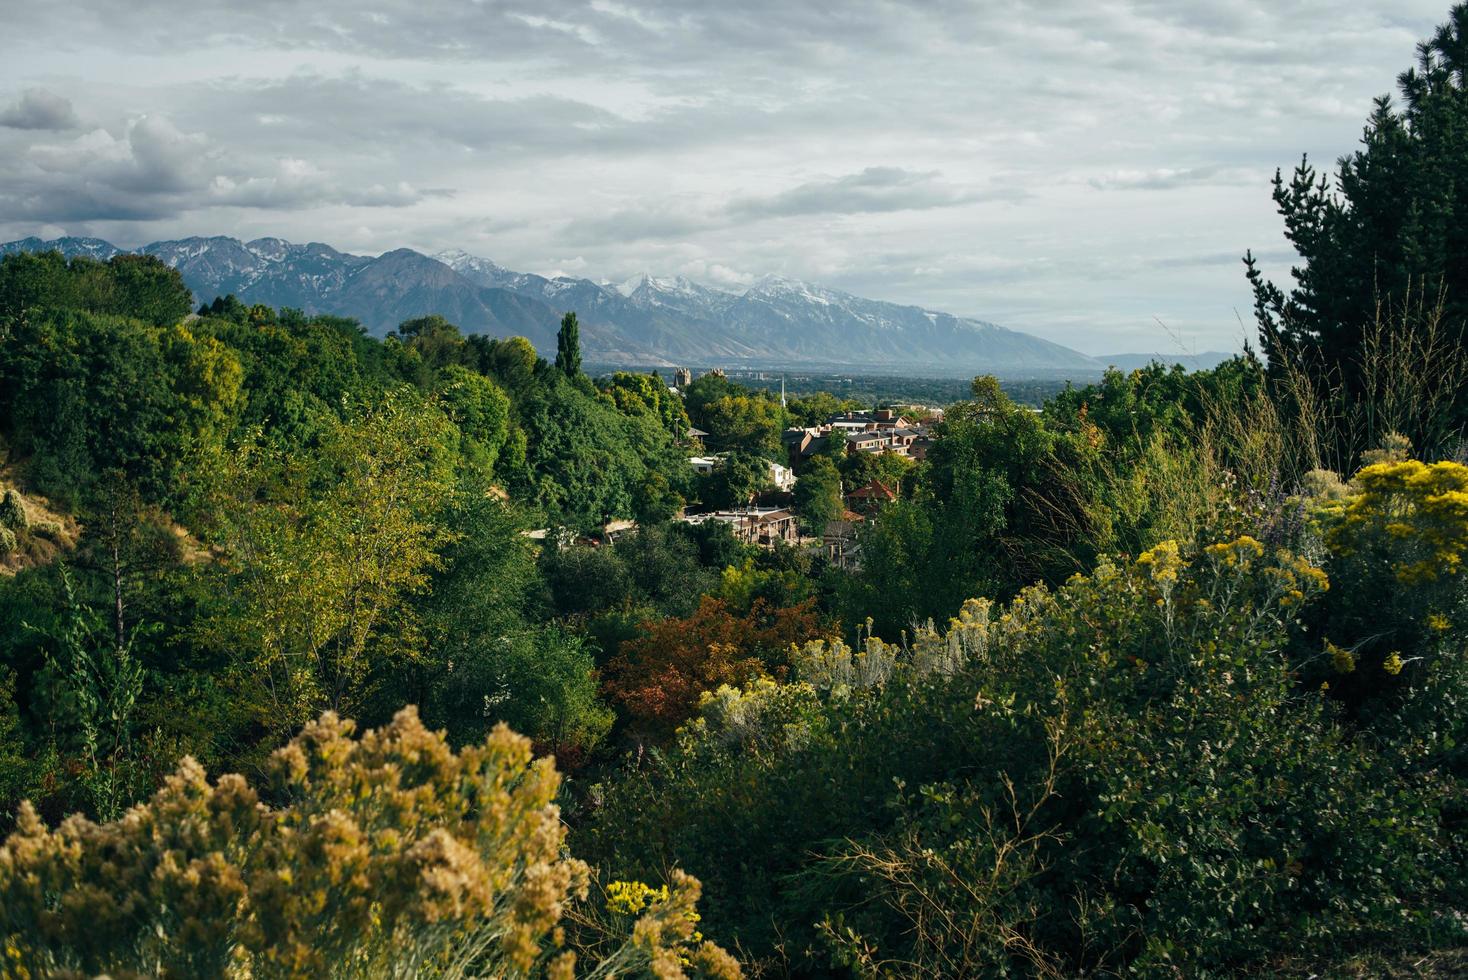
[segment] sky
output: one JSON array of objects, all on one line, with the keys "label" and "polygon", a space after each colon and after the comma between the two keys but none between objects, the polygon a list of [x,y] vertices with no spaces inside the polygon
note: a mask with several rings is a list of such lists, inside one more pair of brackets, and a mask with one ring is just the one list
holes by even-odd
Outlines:
[{"label": "sky", "polygon": [[66,4],[0,0],[7,41],[0,67],[0,239],[93,234],[125,247],[192,235],[274,236],[371,255],[404,246],[431,253],[456,247],[519,271],[621,280],[646,271],[735,288],[768,273],[800,278],[860,295],[990,320],[1092,353],[1233,351],[1254,331],[1240,256],[1251,248],[1273,278],[1286,279],[1292,256],[1270,197],[1271,176],[1306,155],[1325,168],[1357,146],[1370,105],[1414,59],[1414,46],[1448,15],[1448,0],[1305,0],[1182,2],[1178,0],[799,0],[249,0],[74,0]]}]

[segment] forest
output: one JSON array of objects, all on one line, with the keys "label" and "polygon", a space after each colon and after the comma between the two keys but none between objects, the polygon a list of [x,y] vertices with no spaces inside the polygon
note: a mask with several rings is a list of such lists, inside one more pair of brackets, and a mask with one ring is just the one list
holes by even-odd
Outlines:
[{"label": "forest", "polygon": [[[792,493],[769,485],[785,431],[878,405],[819,390],[788,399],[709,372],[676,391],[654,374],[583,372],[575,314],[565,316],[552,360],[524,339],[466,335],[440,315],[411,319],[380,340],[349,319],[191,296],[176,272],[153,258],[13,254],[0,263],[0,977],[55,977],[1452,976],[1468,970],[1468,32],[1462,4],[1368,117],[1360,149],[1323,171],[1306,160],[1274,181],[1273,198],[1299,262],[1289,283],[1273,283],[1247,255],[1259,343],[1208,372],[1155,365],[1053,393],[1036,412],[981,376],[944,413],[924,458],[830,448],[798,460]],[[802,540],[758,546],[697,513],[773,499],[795,511]],[[862,560],[843,566],[819,545],[826,527],[851,522]],[[868,512],[850,512],[851,490],[879,484],[892,494]],[[724,462],[703,476],[688,461],[707,451]]]}]

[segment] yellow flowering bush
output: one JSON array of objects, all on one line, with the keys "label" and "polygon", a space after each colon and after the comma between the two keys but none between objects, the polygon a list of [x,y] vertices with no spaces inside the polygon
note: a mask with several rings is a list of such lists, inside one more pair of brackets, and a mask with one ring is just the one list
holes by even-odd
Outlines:
[{"label": "yellow flowering bush", "polygon": [[[565,831],[554,800],[560,781],[551,759],[533,759],[529,741],[500,725],[484,743],[455,751],[407,707],[388,726],[353,737],[353,723],[326,713],[270,757],[263,785],[257,790],[236,774],[209,781],[199,765],[189,758],[155,795],[114,822],[98,824],[77,815],[51,831],[28,804],[22,806],[17,829],[0,850],[0,925],[5,975],[41,977],[68,971],[170,977],[494,976],[575,975],[575,952],[566,949],[561,921],[570,904],[587,893],[588,868],[565,852]],[[682,875],[642,902],[625,942],[615,952],[620,973],[644,969],[669,978],[686,975],[680,960],[693,930],[681,928],[698,897],[698,883]],[[702,959],[728,968],[714,949]]]},{"label": "yellow flowering bush", "polygon": [[1424,463],[1414,460],[1376,464],[1362,469],[1352,481],[1357,490],[1342,507],[1339,522],[1326,537],[1333,552],[1347,557],[1373,545],[1393,544],[1391,562],[1397,580],[1405,585],[1424,584],[1460,574],[1468,544],[1468,467],[1452,462]]},{"label": "yellow flowering bush", "polygon": [[1343,499],[1323,503],[1319,509],[1330,554],[1327,568],[1340,590],[1316,625],[1326,638],[1331,669],[1340,677],[1332,682],[1332,696],[1348,706],[1362,722],[1379,710],[1387,711],[1393,725],[1414,724],[1411,718],[1396,718],[1397,704],[1415,687],[1445,684],[1462,647],[1461,630],[1454,627],[1468,614],[1468,576],[1463,573],[1468,547],[1468,467],[1454,462],[1426,463],[1413,459],[1392,458],[1363,467],[1351,481],[1351,493]]}]

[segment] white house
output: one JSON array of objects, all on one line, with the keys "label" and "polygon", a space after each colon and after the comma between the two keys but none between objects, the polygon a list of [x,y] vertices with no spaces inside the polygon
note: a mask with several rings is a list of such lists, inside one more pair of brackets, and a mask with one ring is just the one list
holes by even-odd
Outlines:
[{"label": "white house", "polygon": [[[790,468],[774,461],[763,460],[768,468],[768,481],[780,491],[789,491],[795,486],[795,472]],[[709,475],[724,465],[729,454],[721,453],[710,456],[695,456],[689,458],[689,465],[701,476]]]}]

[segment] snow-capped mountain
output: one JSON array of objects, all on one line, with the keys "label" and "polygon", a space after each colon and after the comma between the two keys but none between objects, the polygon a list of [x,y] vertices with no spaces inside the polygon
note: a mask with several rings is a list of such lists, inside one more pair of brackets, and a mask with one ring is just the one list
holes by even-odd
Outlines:
[{"label": "snow-capped mountain", "polygon": [[34,236],[0,245],[0,255],[16,252],[58,250],[68,257],[84,256],[104,261],[123,251],[101,239],[81,237],[65,237],[47,241]]},{"label": "snow-capped mountain", "polygon": [[452,249],[435,253],[432,257],[453,269],[470,280],[482,286],[498,286],[515,278],[517,274],[498,265],[489,259],[473,255],[460,249]]},{"label": "snow-capped mountain", "polygon": [[[296,244],[272,237],[248,242],[221,236],[155,242],[138,249],[176,268],[201,302],[232,292],[244,301],[354,317],[379,336],[412,316],[439,313],[468,332],[527,336],[543,353],[555,350],[555,330],[564,311],[577,312],[585,356],[591,362],[649,365],[681,364],[774,367],[818,365],[908,370],[943,368],[1006,373],[1068,371],[1093,375],[1103,364],[1066,347],[979,320],[869,299],[788,278],[770,275],[735,293],[678,277],[637,276],[619,283],[521,273],[458,249],[431,256],[403,248],[374,257],[344,253],[320,243]],[[123,251],[100,239],[64,238],[48,242],[32,238],[0,245],[0,252],[55,250],[104,260]]]}]

